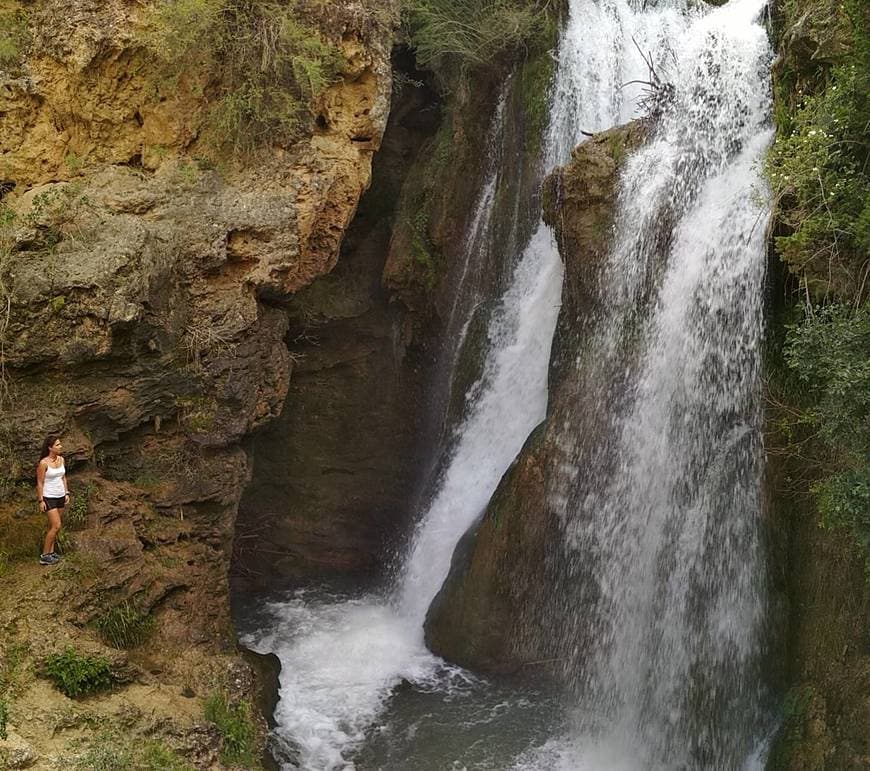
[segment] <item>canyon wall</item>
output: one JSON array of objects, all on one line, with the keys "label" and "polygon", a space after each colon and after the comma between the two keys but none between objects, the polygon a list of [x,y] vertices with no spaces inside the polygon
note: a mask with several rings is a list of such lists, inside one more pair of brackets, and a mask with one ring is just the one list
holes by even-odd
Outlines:
[{"label": "canyon wall", "polygon": [[[327,3],[298,8],[306,29],[341,57],[341,74],[312,99],[311,116],[293,142],[265,143],[249,153],[227,157],[214,153],[205,141],[210,93],[221,86],[220,72],[189,73],[171,88],[160,80],[155,52],[147,43],[146,9],[138,2],[71,0],[17,5],[3,16],[4,41],[18,46],[17,55],[4,53],[0,102],[0,173],[4,212],[0,269],[2,383],[0,429],[0,552],[4,553],[2,651],[25,650],[33,673],[44,656],[67,644],[104,651],[93,625],[114,608],[131,606],[154,621],[149,643],[127,654],[136,684],[169,690],[187,682],[188,705],[200,705],[214,688],[247,699],[254,684],[249,673],[233,687],[232,671],[247,671],[235,657],[235,637],[229,617],[228,579],[237,506],[252,470],[245,439],[281,413],[295,364],[285,340],[289,324],[283,303],[335,267],[342,239],[370,182],[372,160],[386,126],[391,96],[390,52],[398,13],[395,3]],[[51,432],[62,436],[72,498],[61,566],[50,577],[35,572],[45,517],[36,508],[33,477],[42,437]],[[11,703],[8,733],[44,764],[64,749],[63,740],[45,747],[43,727],[15,705],[27,703],[38,679]],[[166,735],[191,732],[193,707],[175,709],[169,699],[152,708],[166,719]],[[24,602],[45,625],[41,633],[18,620]],[[215,741],[200,762],[218,762]]]}]

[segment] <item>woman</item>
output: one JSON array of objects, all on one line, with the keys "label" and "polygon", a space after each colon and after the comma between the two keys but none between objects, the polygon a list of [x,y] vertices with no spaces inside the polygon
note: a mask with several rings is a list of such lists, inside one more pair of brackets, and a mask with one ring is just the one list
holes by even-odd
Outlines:
[{"label": "woman", "polygon": [[49,528],[45,538],[39,563],[43,565],[53,565],[59,561],[58,555],[54,553],[55,540],[61,527],[61,514],[69,500],[69,496],[66,479],[64,459],[60,454],[62,447],[59,437],[50,434],[43,444],[36,475],[38,503],[41,511],[46,512],[49,520]]}]

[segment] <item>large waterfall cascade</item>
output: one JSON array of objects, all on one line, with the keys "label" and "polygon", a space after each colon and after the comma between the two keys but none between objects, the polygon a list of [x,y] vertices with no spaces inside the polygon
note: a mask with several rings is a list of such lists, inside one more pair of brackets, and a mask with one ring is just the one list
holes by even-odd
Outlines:
[{"label": "large waterfall cascade", "polygon": [[[598,601],[595,607],[573,607],[568,586],[549,610],[547,634],[556,634],[565,653],[564,675],[577,701],[577,718],[556,727],[499,767],[579,769],[732,768],[745,750],[757,699],[749,683],[763,605],[757,537],[759,450],[756,394],[764,227],[754,167],[767,142],[769,44],[759,19],[765,0],[735,0],[715,10],[688,0],[662,0],[657,4],[612,0],[573,0],[561,39],[545,160],[548,167],[565,161],[584,133],[616,126],[633,117],[640,87],[622,85],[648,77],[639,49],[650,52],[675,90],[647,144],[628,161],[621,183],[615,243],[602,286],[604,311],[589,345],[605,363],[600,372],[622,372],[617,383],[591,383],[604,410],[611,396],[610,432],[603,446],[583,446],[581,422],[566,421],[558,439],[565,459],[553,473],[550,501],[565,522],[566,542],[554,559],[594,562]],[[503,258],[513,266],[509,285],[492,317],[483,375],[469,393],[467,407],[390,596],[327,597],[302,592],[269,604],[263,628],[245,639],[254,649],[277,652],[283,664],[276,734],[287,768],[354,769],[354,758],[374,732],[401,681],[447,699],[476,687],[475,677],[438,659],[424,648],[422,623],[447,574],[455,545],[485,508],[497,484],[546,410],[548,360],[559,304],[562,268],[550,230],[541,222],[528,242]],[[465,241],[471,250],[485,248],[495,176],[511,171],[492,163]],[[598,643],[591,651],[571,652],[577,624],[591,624]],[[665,220],[670,229],[664,254],[653,235]],[[497,153],[503,110],[497,110],[490,153]],[[474,767],[495,770],[492,759]]]},{"label": "large waterfall cascade", "polygon": [[[583,384],[584,410],[607,416],[607,431],[584,432],[584,414],[573,414],[553,431],[562,456],[553,471],[549,505],[562,517],[565,533],[562,576],[585,578],[585,602],[570,585],[558,587],[544,629],[561,637],[558,647],[564,679],[572,685],[580,708],[573,734],[563,767],[735,769],[746,763],[764,725],[759,670],[766,593],[759,535],[761,466],[759,377],[766,215],[757,166],[769,142],[769,44],[761,19],[763,0],[735,0],[708,14],[680,13],[662,7],[636,12],[617,2],[610,6],[644,51],[650,51],[674,88],[648,142],[628,160],[620,181],[614,244],[602,277],[600,310],[577,363],[576,378]],[[577,646],[580,629],[588,645]]]}]

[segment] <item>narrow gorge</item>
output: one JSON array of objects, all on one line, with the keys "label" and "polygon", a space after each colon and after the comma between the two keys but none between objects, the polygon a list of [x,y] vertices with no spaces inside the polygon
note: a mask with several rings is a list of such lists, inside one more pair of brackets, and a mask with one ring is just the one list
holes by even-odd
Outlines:
[{"label": "narrow gorge", "polygon": [[[0,768],[104,770],[256,768],[309,771],[639,771],[646,769],[841,771],[870,767],[870,615],[868,605],[870,478],[870,256],[870,9],[859,0],[352,0],[9,0],[0,9]],[[34,467],[46,434],[62,437],[70,496],[53,566],[36,563],[47,517],[34,506]]]}]

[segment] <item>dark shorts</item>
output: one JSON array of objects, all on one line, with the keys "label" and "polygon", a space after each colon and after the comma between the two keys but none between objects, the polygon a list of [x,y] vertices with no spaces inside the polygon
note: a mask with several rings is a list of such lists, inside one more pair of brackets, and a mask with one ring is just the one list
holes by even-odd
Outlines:
[{"label": "dark shorts", "polygon": [[54,498],[48,497],[43,497],[43,500],[47,506],[47,510],[58,509],[63,509],[65,506],[65,497]]}]

